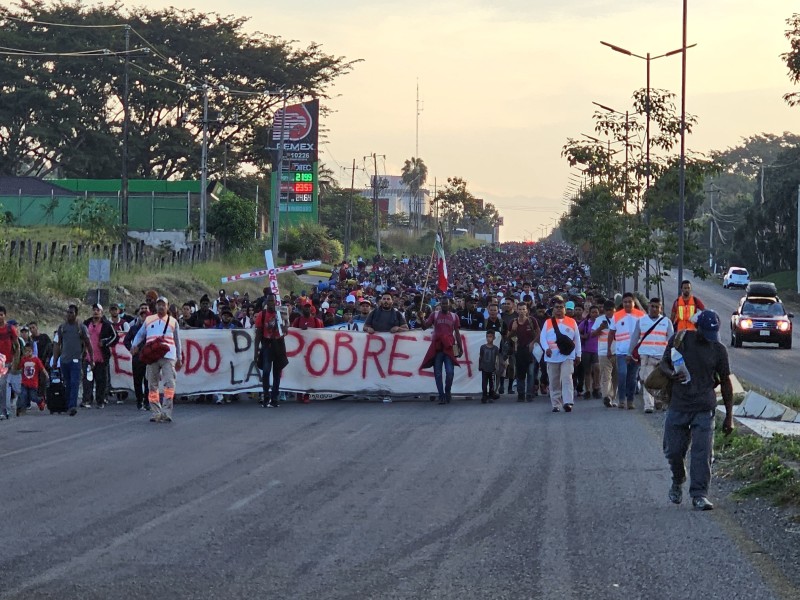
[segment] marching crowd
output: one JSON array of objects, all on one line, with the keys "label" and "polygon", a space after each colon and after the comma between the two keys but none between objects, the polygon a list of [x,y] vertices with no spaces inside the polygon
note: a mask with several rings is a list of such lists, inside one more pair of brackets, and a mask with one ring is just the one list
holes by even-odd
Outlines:
[{"label": "marching crowd", "polygon": [[[93,305],[91,317],[80,321],[77,306],[71,304],[52,339],[33,322],[21,324],[7,318],[6,309],[0,305],[0,420],[35,409],[77,414],[79,392],[82,388],[81,408],[103,408],[111,400],[123,404],[128,392],[111,390],[109,366],[112,346],[123,343],[131,352],[136,407],[151,411],[151,422],[171,422],[177,370],[182,366],[180,330],[253,328],[255,341],[253,360],[262,369],[263,407],[278,407],[285,396],[280,387],[281,373],[288,363],[284,340],[288,327],[302,329],[327,327],[367,333],[394,333],[416,329],[432,329],[431,342],[420,368],[433,368],[439,404],[450,404],[454,371],[463,352],[460,330],[485,332],[477,363],[481,376],[481,403],[492,403],[503,394],[516,395],[516,402],[530,402],[539,395],[548,396],[553,412],[573,412],[576,398],[601,400],[606,407],[635,410],[634,395],[653,372],[660,369],[674,381],[663,444],[674,475],[669,499],[681,502],[685,455],[692,440],[692,495],[697,509],[712,508],[707,496],[716,385],[721,385],[728,414],[723,429],[732,430],[730,372],[726,350],[718,341],[719,317],[692,294],[691,282],[685,280],[668,316],[659,297],[645,299],[646,308],[631,291],[606,298],[591,283],[590,270],[567,244],[549,243],[508,243],[460,251],[447,258],[448,289],[438,290],[430,258],[404,255],[343,262],[309,291],[276,298],[267,287],[258,299],[221,289],[216,297],[185,301],[179,308],[151,289],[129,315],[123,304]],[[678,347],[685,358],[689,376],[676,374],[670,352]],[[665,407],[643,387],[643,412],[652,413]],[[232,399],[214,394],[194,398],[222,403]],[[298,393],[299,400],[308,402],[308,394]]]}]

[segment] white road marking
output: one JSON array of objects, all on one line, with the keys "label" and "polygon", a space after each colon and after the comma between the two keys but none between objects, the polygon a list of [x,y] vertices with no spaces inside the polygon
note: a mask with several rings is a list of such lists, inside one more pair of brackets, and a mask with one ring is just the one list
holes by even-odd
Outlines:
[{"label": "white road marking", "polygon": [[230,511],[234,511],[242,509],[242,508],[271,489],[276,487],[282,483],[278,480],[273,480],[268,483],[266,487],[248,496],[239,500],[231,505],[228,509]]}]

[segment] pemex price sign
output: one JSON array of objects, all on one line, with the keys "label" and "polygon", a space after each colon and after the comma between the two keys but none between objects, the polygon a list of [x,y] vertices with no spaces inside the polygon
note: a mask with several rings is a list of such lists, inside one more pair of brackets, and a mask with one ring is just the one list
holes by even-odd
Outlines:
[{"label": "pemex price sign", "polygon": [[[279,110],[275,118],[272,134],[272,139],[276,148],[280,142],[281,132],[284,131],[283,156],[279,190],[281,221],[295,224],[304,221],[318,222],[318,164],[319,100],[313,100],[308,102],[287,106],[285,111]],[[273,176],[273,190],[276,189],[277,177]],[[277,164],[273,164],[273,173],[277,174]],[[277,162],[277,151],[274,158]]]}]

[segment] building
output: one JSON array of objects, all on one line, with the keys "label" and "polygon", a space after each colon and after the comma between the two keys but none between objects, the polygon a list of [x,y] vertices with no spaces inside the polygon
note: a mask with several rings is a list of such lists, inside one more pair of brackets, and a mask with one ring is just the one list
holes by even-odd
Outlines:
[{"label": "building", "polygon": [[[386,175],[378,177],[378,207],[386,219],[389,215],[404,213],[410,217],[417,215],[431,215],[431,200],[430,191],[424,187],[419,190],[418,198],[414,198],[408,185],[403,182],[401,176]],[[373,187],[359,191],[361,195],[371,200],[373,196]],[[374,175],[371,180],[371,185],[374,186]]]}]

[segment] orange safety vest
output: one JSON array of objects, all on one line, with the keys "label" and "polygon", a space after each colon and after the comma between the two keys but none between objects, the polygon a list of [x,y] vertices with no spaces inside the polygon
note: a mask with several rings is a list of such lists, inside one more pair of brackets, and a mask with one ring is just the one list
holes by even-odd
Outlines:
[{"label": "orange safety vest", "polygon": [[696,330],[695,324],[690,321],[696,311],[694,296],[690,296],[688,303],[684,302],[682,294],[677,300],[677,308],[676,331],[687,330]]}]

